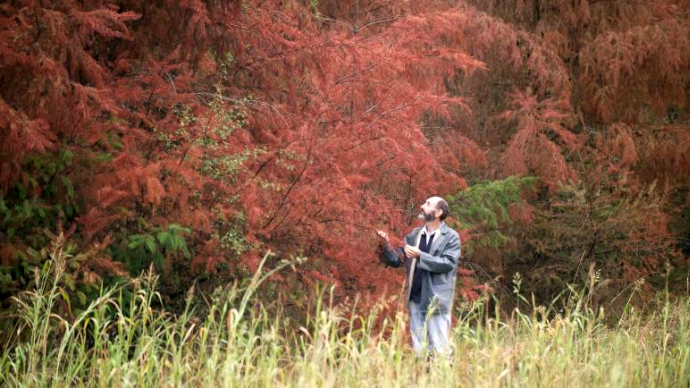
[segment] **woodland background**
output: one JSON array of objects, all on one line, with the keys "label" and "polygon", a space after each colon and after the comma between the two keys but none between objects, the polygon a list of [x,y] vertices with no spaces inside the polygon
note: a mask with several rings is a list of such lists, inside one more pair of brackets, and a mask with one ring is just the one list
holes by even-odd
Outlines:
[{"label": "woodland background", "polygon": [[463,251],[459,299],[472,300],[487,290],[509,301],[514,283],[540,301],[549,301],[570,284],[587,287],[597,280],[594,296],[609,307],[632,296],[642,302],[665,285],[686,289],[690,248],[690,4],[687,0],[333,1],[261,1],[17,0],[0,3],[0,302],[4,311],[11,311],[11,297],[34,286],[34,269],[45,266],[51,233],[67,230],[72,255],[62,284],[61,311],[69,317],[97,296],[102,284],[111,285],[153,266],[161,276],[161,293],[167,305],[178,306],[192,284],[203,290],[249,277],[267,251],[275,252],[268,265],[296,256],[309,258],[293,272],[279,274],[261,293],[264,299],[300,310],[317,284],[335,284],[335,298],[344,302],[347,297],[394,295],[401,289],[403,274],[378,263],[374,230],[384,229],[401,238],[413,225],[422,200],[437,193],[451,203],[451,225],[462,233]]}]

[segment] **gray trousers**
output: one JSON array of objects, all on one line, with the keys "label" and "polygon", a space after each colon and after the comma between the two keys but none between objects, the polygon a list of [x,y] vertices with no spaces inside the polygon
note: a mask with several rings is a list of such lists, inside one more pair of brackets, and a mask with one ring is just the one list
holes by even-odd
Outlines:
[{"label": "gray trousers", "polygon": [[449,344],[449,335],[451,320],[450,314],[439,314],[425,315],[420,312],[419,304],[410,300],[409,304],[410,318],[410,328],[413,346],[416,353],[421,356],[427,354],[427,351],[436,354],[446,354],[450,355],[451,350]]}]

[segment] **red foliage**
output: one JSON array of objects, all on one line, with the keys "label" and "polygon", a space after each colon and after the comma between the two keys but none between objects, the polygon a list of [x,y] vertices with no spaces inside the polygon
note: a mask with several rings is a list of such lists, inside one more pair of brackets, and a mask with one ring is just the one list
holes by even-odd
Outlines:
[{"label": "red foliage", "polygon": [[[392,288],[403,279],[376,266],[374,231],[381,227],[401,236],[409,229],[420,200],[431,195],[456,192],[467,186],[465,171],[496,170],[504,174],[535,174],[553,189],[559,182],[578,179],[563,155],[580,150],[582,139],[573,133],[579,113],[571,99],[574,93],[591,113],[608,122],[630,117],[634,103],[617,97],[647,85],[649,97],[671,89],[675,98],[664,97],[658,107],[683,106],[689,59],[676,43],[687,41],[687,18],[675,15],[683,2],[666,2],[646,18],[615,26],[615,30],[600,34],[572,45],[567,31],[538,27],[542,34],[531,34],[464,4],[452,6],[434,0],[397,4],[389,2],[321,2],[318,11],[295,1],[98,1],[18,1],[0,5],[0,186],[5,194],[12,185],[29,179],[33,170],[22,164],[26,156],[63,148],[73,151],[78,161],[68,173],[83,204],[78,220],[84,244],[143,224],[160,226],[175,222],[192,229],[193,267],[214,271],[217,263],[234,263],[234,254],[220,242],[222,225],[236,221],[251,249],[241,255],[240,262],[254,268],[266,249],[316,258],[308,276],[379,289]],[[493,92],[486,78],[503,80],[514,76],[509,94],[499,93],[501,110],[487,120],[503,119],[503,127],[491,135],[506,144],[506,148],[488,158],[485,143],[470,124],[478,119],[473,91]],[[581,2],[581,7],[568,9],[566,28],[587,30],[586,23],[615,11]],[[611,152],[620,152],[627,168],[636,161],[625,132],[610,145]],[[656,62],[662,63],[663,86],[633,84],[632,74],[651,76]],[[581,88],[573,88],[565,60],[579,49]],[[648,34],[675,42],[661,46],[644,43]],[[4,251],[18,242],[10,238],[0,242]],[[662,21],[653,27],[644,24],[657,18]],[[474,285],[462,289],[470,297]]]}]

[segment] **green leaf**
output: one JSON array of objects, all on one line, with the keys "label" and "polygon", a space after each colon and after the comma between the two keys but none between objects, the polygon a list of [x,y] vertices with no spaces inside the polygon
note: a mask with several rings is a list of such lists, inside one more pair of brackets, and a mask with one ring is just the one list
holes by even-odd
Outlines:
[{"label": "green leaf", "polygon": [[160,232],[157,234],[157,238],[161,245],[166,246],[168,241],[168,237],[169,237],[167,232]]},{"label": "green leaf", "polygon": [[59,292],[63,299],[67,304],[70,310],[71,310],[71,300],[68,293],[61,287],[59,288]]},{"label": "green leaf", "polygon": [[68,273],[64,274],[62,279],[65,284],[70,289],[68,290],[74,291],[75,289],[75,281],[74,277],[70,274],[66,274]]},{"label": "green leaf", "polygon": [[64,176],[60,178],[64,186],[67,190],[67,194],[68,198],[73,198],[74,196],[74,188],[70,179]]},{"label": "green leaf", "polygon": [[153,260],[152,260],[155,266],[159,269],[163,269],[164,260],[164,256],[160,254],[157,254],[153,256]]},{"label": "green leaf", "polygon": [[173,236],[170,240],[170,249],[173,251],[175,251],[179,249],[180,243],[179,245],[180,237],[178,236]]},{"label": "green leaf", "polygon": [[97,159],[101,162],[105,163],[111,161],[112,159],[112,154],[108,152],[96,152],[95,155]]},{"label": "green leaf", "polygon": [[146,236],[144,243],[149,252],[154,253],[157,251],[157,246],[156,246],[154,238],[151,236]]},{"label": "green leaf", "polygon": [[186,258],[190,258],[191,256],[189,251],[186,245],[187,244],[183,244],[181,250],[182,248],[183,256]]},{"label": "green leaf", "polygon": [[69,204],[68,204],[63,207],[65,215],[68,217],[72,217],[74,213],[73,208],[74,207]]}]

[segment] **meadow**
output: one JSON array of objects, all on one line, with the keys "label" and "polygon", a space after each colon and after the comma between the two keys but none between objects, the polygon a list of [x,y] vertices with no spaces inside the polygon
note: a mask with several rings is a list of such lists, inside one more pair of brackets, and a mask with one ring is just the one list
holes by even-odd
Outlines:
[{"label": "meadow", "polygon": [[[42,272],[36,272],[35,289],[16,298],[18,311],[5,319],[14,340],[5,344],[0,360],[0,385],[15,387],[73,386],[118,387],[288,387],[452,387],[564,386],[573,387],[686,387],[690,385],[690,299],[661,296],[658,310],[644,313],[630,304],[613,324],[604,309],[590,309],[587,295],[571,290],[563,294],[565,308],[533,306],[498,315],[485,310],[486,303],[466,304],[456,310],[457,320],[452,330],[453,357],[416,358],[409,344],[404,311],[382,318],[376,308],[364,316],[334,306],[328,292],[321,293],[304,326],[296,327],[281,313],[270,312],[255,301],[255,290],[274,273],[291,264],[286,263],[271,270],[258,271],[246,286],[232,285],[213,294],[203,319],[193,309],[194,291],[187,293],[187,310],[175,315],[161,307],[154,273],[148,273],[128,283],[102,291],[100,296],[69,322],[54,312],[61,294],[60,282],[67,260],[56,250]],[[130,290],[132,297],[126,299],[124,290]]]}]

